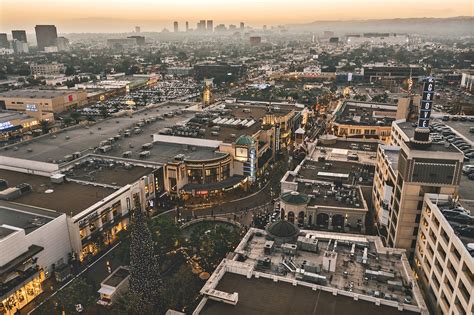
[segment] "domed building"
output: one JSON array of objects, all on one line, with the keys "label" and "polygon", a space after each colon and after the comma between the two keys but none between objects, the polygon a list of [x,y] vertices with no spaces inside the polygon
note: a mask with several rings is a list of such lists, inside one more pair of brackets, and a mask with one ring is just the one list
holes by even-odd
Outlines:
[{"label": "domed building", "polygon": [[305,211],[310,199],[308,195],[296,191],[287,192],[282,194],[280,198],[281,200],[280,204],[281,216],[282,219],[285,219],[292,223],[298,222],[299,223],[304,223]]},{"label": "domed building", "polygon": [[266,228],[268,234],[268,238],[274,241],[278,244],[288,243],[289,242],[296,241],[298,235],[300,231],[296,225],[288,221],[284,220],[279,220],[272,223]]}]

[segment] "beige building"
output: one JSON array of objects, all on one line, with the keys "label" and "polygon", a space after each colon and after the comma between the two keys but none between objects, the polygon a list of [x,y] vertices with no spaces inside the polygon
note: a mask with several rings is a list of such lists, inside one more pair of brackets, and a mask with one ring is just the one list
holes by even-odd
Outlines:
[{"label": "beige building", "polygon": [[[474,280],[473,276],[474,270],[474,260],[472,254],[472,249],[468,249],[469,244],[474,244],[472,233],[467,232],[458,218],[447,215],[447,211],[443,213],[439,207],[450,209],[453,205],[448,195],[426,194],[423,201],[420,229],[418,233],[415,255],[415,272],[420,285],[426,293],[426,300],[431,305],[433,314],[472,314],[474,306]],[[472,223],[467,225],[472,228],[473,217],[465,214],[463,220],[470,220]]]},{"label": "beige building", "polygon": [[31,64],[30,67],[31,73],[32,75],[45,76],[56,76],[62,74],[64,74],[65,68],[66,67],[62,64],[58,63],[53,63],[49,64]]},{"label": "beige building", "polygon": [[40,110],[46,112],[60,113],[75,107],[80,107],[87,104],[87,94],[85,91],[77,90],[73,91],[67,90],[12,90],[6,92],[0,93],[0,107],[10,110],[27,111],[36,111]]},{"label": "beige building", "polygon": [[447,147],[441,144],[431,144],[421,149],[415,147],[413,143],[404,139],[411,139],[415,131],[411,122],[396,121],[392,127],[392,132],[399,140],[393,142],[399,144],[400,150],[398,155],[392,151],[389,155],[386,146],[379,149],[377,156],[377,163],[373,188],[373,198],[379,230],[389,246],[403,248],[413,257],[423,201],[423,196],[428,193],[455,195],[458,189],[463,161],[463,154],[452,146]]},{"label": "beige building", "polygon": [[420,96],[416,95],[411,97],[404,97],[398,98],[397,104],[363,102],[353,101],[346,101],[340,104],[336,109],[334,113],[334,117],[333,128],[334,134],[340,137],[370,139],[378,139],[388,144],[390,141],[392,121],[403,119],[407,119],[415,104],[419,104]]}]

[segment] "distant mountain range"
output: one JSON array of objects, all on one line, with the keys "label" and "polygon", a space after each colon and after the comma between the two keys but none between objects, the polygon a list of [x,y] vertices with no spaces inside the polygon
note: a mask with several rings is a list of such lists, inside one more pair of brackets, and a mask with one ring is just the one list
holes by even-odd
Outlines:
[{"label": "distant mountain range", "polygon": [[442,36],[450,36],[454,35],[461,36],[474,36],[474,17],[470,16],[459,16],[461,17],[439,18],[410,18],[390,19],[368,20],[329,21],[316,21],[309,23],[288,25],[294,29],[302,29],[317,32],[328,31],[332,31],[339,35],[354,33],[371,32],[388,32],[403,33]]}]

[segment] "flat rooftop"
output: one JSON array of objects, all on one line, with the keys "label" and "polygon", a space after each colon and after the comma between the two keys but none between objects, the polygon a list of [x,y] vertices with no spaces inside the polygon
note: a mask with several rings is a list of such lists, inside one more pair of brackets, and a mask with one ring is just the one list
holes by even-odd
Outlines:
[{"label": "flat rooftop", "polygon": [[128,184],[131,184],[140,179],[140,178],[153,172],[155,169],[123,163],[115,163],[107,161],[88,159],[65,172],[67,178],[100,183],[115,186],[124,186]]},{"label": "flat rooftop", "polygon": [[27,115],[20,112],[10,111],[0,111],[0,122],[5,122],[10,121],[16,119],[26,119],[31,117]]},{"label": "flat rooftop", "polygon": [[[462,154],[458,149],[454,147],[450,142],[448,146],[443,145],[445,144],[436,143],[432,143],[431,145],[427,146],[420,150],[420,151],[439,152],[450,152]],[[413,138],[416,126],[415,126],[413,122],[406,121],[404,122],[398,122],[397,124],[400,128],[410,139]],[[408,142],[407,144],[410,148],[417,150],[413,146],[411,142]]]},{"label": "flat rooftop", "polygon": [[[412,275],[412,271],[404,250],[384,247],[379,237],[353,234],[301,230],[297,239],[284,244],[269,241],[267,230],[251,228],[234,251],[234,257],[222,261],[201,290],[201,294],[209,299],[202,300],[203,308],[200,314],[347,314],[415,314],[426,311],[426,305]],[[238,293],[238,301],[234,297],[234,292]]]},{"label": "flat rooftop", "polygon": [[61,163],[65,161],[65,156],[78,152],[85,156],[88,153],[94,153],[95,149],[99,147],[101,142],[114,137],[128,129],[132,130],[130,137],[123,137],[115,142],[112,150],[106,153],[110,155],[120,155],[124,152],[130,150],[132,145],[135,149],[146,143],[152,142],[152,136],[163,128],[175,125],[193,117],[194,113],[183,111],[182,115],[149,122],[140,127],[141,131],[138,135],[132,131],[139,123],[152,117],[185,108],[185,105],[171,104],[164,103],[155,108],[135,113],[131,116],[113,117],[88,126],[80,126],[57,133],[39,137],[25,143],[19,143],[9,147],[4,148],[0,150],[0,155],[37,161],[56,163]]},{"label": "flat rooftop", "polygon": [[387,158],[387,159],[390,164],[392,169],[396,172],[398,168],[398,164],[400,149],[400,147],[396,146],[381,145],[381,149]]},{"label": "flat rooftop", "polygon": [[73,216],[77,214],[113,193],[115,189],[75,183],[76,182],[65,182],[61,184],[53,184],[48,177],[41,176],[6,170],[0,170],[0,179],[4,179],[8,182],[9,188],[26,182],[32,186],[32,192],[27,192],[12,200],[12,202],[35,207],[52,210]]},{"label": "flat rooftop", "polygon": [[417,313],[407,311],[401,312],[395,308],[387,306],[377,306],[373,303],[361,300],[355,301],[349,297],[339,295],[335,296],[328,292],[319,290],[315,291],[308,287],[298,286],[283,282],[275,282],[269,279],[261,278],[254,278],[248,279],[244,276],[231,273],[225,273],[223,277],[219,282],[217,289],[229,293],[237,292],[240,296],[236,306],[219,302],[209,299],[200,314],[205,315],[273,315],[277,314],[282,315],[319,314],[330,315],[348,314],[361,315],[370,315],[383,314],[388,315],[415,314]]},{"label": "flat rooftop", "polygon": [[359,188],[354,186],[345,186],[338,188],[333,187],[331,184],[311,184],[298,182],[298,192],[308,195],[312,195],[307,206],[315,206],[340,207],[352,209],[365,209],[364,200]]},{"label": "flat rooftop", "polygon": [[112,287],[117,287],[125,278],[129,276],[130,273],[128,269],[120,267],[114,271],[109,277],[104,280],[103,284],[108,285]]},{"label": "flat rooftop", "polygon": [[375,141],[353,141],[347,140],[337,139],[336,143],[332,144],[324,144],[318,143],[318,146],[333,148],[344,149],[354,151],[376,152],[378,147],[379,143]]},{"label": "flat rooftop", "polygon": [[[311,160],[305,160],[304,164],[300,168],[297,176],[292,178],[292,181],[299,179],[304,181],[305,180],[328,181],[330,182],[339,181],[345,184],[351,185],[355,184],[364,185],[372,185],[375,169],[373,165],[360,164],[356,162],[347,162],[332,160],[320,161],[322,162]],[[330,174],[338,175],[336,174],[349,175],[345,178],[341,177],[335,177],[327,176]]]},{"label": "flat rooftop", "polygon": [[18,89],[20,90],[12,90],[0,93],[0,99],[5,98],[29,98],[36,99],[34,98],[47,99],[54,98],[59,96],[63,96],[79,92],[76,90],[44,90],[26,89],[22,89],[24,90]]},{"label": "flat rooftop", "polygon": [[336,115],[335,123],[354,125],[371,125],[390,126],[396,117],[397,104],[379,103],[360,102],[354,101],[346,101],[343,106]]},{"label": "flat rooftop", "polygon": [[[40,227],[48,223],[62,214],[52,211],[48,211],[11,203],[4,201],[0,201],[0,225],[7,225],[25,230],[25,234],[28,234]],[[8,228],[0,227],[0,239],[13,233],[15,230]]]}]

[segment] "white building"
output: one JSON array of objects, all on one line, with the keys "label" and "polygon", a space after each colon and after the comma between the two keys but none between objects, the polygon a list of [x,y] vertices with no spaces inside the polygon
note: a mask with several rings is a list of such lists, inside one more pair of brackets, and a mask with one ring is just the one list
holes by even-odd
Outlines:
[{"label": "white building", "polygon": [[68,258],[72,251],[68,229],[66,214],[49,211],[37,208],[0,201],[0,313],[5,314],[15,314],[16,310],[21,308],[39,295],[42,291],[42,282],[51,275],[54,267],[68,262]]}]

